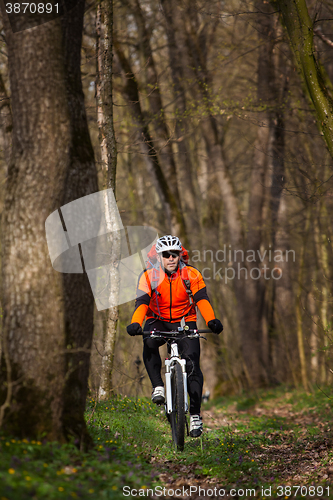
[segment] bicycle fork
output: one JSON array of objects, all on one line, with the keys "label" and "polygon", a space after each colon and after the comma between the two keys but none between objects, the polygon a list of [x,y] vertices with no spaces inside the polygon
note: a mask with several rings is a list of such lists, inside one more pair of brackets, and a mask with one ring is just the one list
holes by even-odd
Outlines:
[{"label": "bicycle fork", "polygon": [[180,359],[179,357],[177,344],[171,344],[171,352],[170,359],[165,359],[165,367],[166,371],[165,374],[166,386],[166,390],[167,414],[169,414],[173,411],[172,402],[172,396],[171,381],[172,369],[176,362],[181,365],[183,377],[184,395],[184,403],[185,413],[189,412],[188,411],[187,384],[186,362],[184,359]]}]

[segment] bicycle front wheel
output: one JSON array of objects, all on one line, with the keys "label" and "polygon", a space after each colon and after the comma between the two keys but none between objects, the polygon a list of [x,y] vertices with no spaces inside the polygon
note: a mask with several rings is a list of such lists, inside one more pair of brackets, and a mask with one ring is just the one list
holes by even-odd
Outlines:
[{"label": "bicycle front wheel", "polygon": [[172,395],[172,404],[173,410],[170,416],[170,420],[172,432],[172,438],[174,443],[179,451],[181,451],[184,449],[185,427],[185,418],[184,389],[183,376],[182,369],[179,363],[176,363],[174,367],[171,381]]}]

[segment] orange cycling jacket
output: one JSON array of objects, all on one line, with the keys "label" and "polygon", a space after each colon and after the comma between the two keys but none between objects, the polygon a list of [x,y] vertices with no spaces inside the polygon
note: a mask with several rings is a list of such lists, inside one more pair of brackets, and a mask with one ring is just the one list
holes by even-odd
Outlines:
[{"label": "orange cycling jacket", "polygon": [[[167,322],[179,322],[184,316],[186,321],[196,321],[197,318],[195,305],[197,305],[206,323],[215,318],[214,312],[210,304],[204,280],[199,270],[189,265],[182,264],[183,268],[172,274],[168,275],[160,267],[157,271],[154,267],[146,270],[139,276],[137,288],[137,296],[135,306],[135,310],[131,322],[142,324],[145,317],[150,318],[158,318]],[[184,280],[189,280],[193,300],[191,300]]]}]

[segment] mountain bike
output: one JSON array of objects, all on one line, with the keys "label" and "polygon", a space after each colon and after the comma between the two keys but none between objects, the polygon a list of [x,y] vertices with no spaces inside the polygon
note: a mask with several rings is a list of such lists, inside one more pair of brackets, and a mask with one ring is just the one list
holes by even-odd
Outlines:
[{"label": "mountain bike", "polygon": [[178,349],[178,343],[185,338],[202,338],[208,340],[199,333],[207,333],[212,330],[192,330],[186,327],[180,327],[175,331],[170,331],[164,332],[156,330],[152,330],[149,336],[144,339],[145,340],[149,338],[162,339],[167,342],[169,357],[165,359],[165,371],[166,393],[165,409],[167,417],[171,426],[172,434],[172,439],[177,449],[181,452],[184,448],[185,434],[185,425],[187,430],[187,435],[189,435],[188,426],[186,415],[188,411],[186,361],[182,359]]}]

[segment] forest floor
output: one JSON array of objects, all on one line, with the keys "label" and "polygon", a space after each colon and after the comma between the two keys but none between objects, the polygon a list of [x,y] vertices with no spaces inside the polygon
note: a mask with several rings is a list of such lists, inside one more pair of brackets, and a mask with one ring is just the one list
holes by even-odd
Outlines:
[{"label": "forest floor", "polygon": [[205,404],[203,408],[204,432],[201,438],[193,439],[187,437],[184,452],[176,452],[172,445],[169,426],[163,411],[145,398],[116,397],[100,404],[90,397],[87,406],[87,423],[95,444],[89,452],[80,452],[72,443],[65,445],[40,441],[20,440],[13,436],[0,435],[0,500],[51,499],[118,499],[142,497],[151,498],[204,499],[208,498],[235,499],[257,498],[266,499],[279,498],[283,499],[292,498],[322,499],[333,498],[333,438],[331,429],[333,413],[333,401],[329,396],[329,389],[318,389],[309,394],[295,389],[278,388],[251,395],[220,398]]}]

